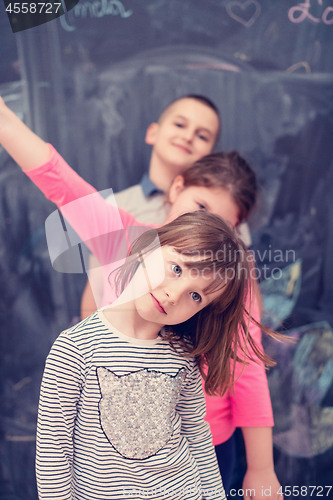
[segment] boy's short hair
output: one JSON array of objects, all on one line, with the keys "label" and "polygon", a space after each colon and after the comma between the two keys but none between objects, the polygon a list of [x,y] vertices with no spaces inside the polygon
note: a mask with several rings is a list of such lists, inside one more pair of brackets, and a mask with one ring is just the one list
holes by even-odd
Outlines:
[{"label": "boy's short hair", "polygon": [[174,102],[181,99],[187,98],[196,100],[200,102],[201,102],[209,107],[215,112],[219,119],[220,121],[220,115],[219,110],[212,100],[207,97],[200,94],[188,94],[175,100]]},{"label": "boy's short hair", "polygon": [[186,94],[175,99],[170,102],[163,109],[159,116],[158,121],[160,121],[168,109],[175,103],[181,100],[186,99],[192,99],[202,103],[214,111],[218,119],[219,126],[217,131],[215,143],[218,141],[221,132],[222,126],[220,114],[219,110],[212,100],[207,97],[200,94]]}]

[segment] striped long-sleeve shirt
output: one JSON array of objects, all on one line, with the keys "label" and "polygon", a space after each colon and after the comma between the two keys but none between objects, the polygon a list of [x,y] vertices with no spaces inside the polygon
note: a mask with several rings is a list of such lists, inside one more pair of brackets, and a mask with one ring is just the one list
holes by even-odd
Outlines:
[{"label": "striped long-sleeve shirt", "polygon": [[41,390],[38,420],[36,469],[40,499],[74,500],[143,499],[191,500],[225,498],[208,424],[204,421],[205,403],[199,371],[193,358],[181,356],[160,336],[153,340],[140,340],[126,336],[114,328],[101,309],[79,324],[61,333],[53,346],[47,359]]}]

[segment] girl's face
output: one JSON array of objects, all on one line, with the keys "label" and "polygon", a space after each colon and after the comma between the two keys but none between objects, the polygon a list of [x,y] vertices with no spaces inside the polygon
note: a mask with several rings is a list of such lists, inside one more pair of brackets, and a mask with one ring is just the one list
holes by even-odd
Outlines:
[{"label": "girl's face", "polygon": [[[170,246],[163,246],[145,259],[145,264],[148,272],[146,275],[150,274],[150,268],[156,272],[158,267],[157,259],[159,258],[158,254],[162,252],[162,257],[164,269],[160,276],[160,281],[156,286],[148,284],[149,291],[134,300],[136,309],[140,317],[145,320],[154,323],[160,327],[167,325],[173,325],[181,323],[187,320],[209,304],[213,300],[222,293],[218,291],[208,294],[203,291],[210,284],[214,277],[210,270],[200,270],[195,267],[189,268],[185,266],[186,262],[198,261],[198,258],[194,258],[180,254]],[[144,269],[141,269],[140,274],[142,279]]]},{"label": "girl's face", "polygon": [[169,201],[172,204],[166,222],[173,220],[182,214],[202,209],[218,215],[224,219],[231,227],[235,227],[239,222],[239,210],[230,193],[225,189],[220,187],[212,188],[211,187],[195,186],[184,187],[182,176],[177,176],[173,182],[169,192]]}]

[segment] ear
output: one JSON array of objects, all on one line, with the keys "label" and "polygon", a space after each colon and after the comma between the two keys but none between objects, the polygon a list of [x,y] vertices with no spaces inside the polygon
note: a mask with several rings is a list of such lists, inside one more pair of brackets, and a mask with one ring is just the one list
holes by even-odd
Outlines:
[{"label": "ear", "polygon": [[156,122],[152,122],[148,127],[146,131],[145,140],[146,144],[150,145],[154,145],[155,143],[157,133],[159,126],[160,125]]},{"label": "ear", "polygon": [[173,204],[176,200],[178,196],[184,189],[184,181],[183,176],[179,175],[174,178],[169,191],[169,202]]}]

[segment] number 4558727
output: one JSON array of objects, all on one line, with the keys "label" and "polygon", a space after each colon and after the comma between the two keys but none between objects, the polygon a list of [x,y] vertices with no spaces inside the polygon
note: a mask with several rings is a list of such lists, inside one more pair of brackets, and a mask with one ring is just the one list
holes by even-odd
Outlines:
[{"label": "number 4558727", "polygon": [[328,497],[332,489],[332,486],[322,486],[318,485],[316,486],[281,486],[277,492],[279,495],[283,495],[286,497],[293,496],[291,497],[299,496],[303,497],[312,496],[315,498],[320,497]]},{"label": "number 4558727", "polygon": [[48,14],[57,14],[61,6],[61,2],[57,3],[49,3],[37,2],[39,3],[31,2],[24,2],[22,3],[16,2],[12,3],[9,3],[6,8],[6,12],[17,14],[29,14],[27,13],[34,14],[36,13],[41,14],[41,13]]}]

